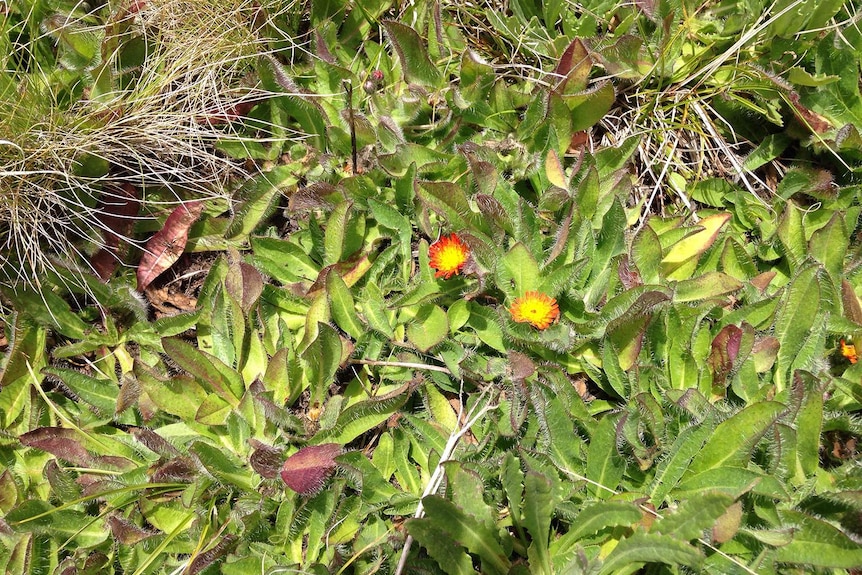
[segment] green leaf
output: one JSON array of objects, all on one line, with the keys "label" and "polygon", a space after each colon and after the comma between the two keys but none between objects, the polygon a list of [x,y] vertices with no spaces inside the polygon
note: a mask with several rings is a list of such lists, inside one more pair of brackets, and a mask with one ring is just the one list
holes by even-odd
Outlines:
[{"label": "green leaf", "polygon": [[350,218],[351,202],[344,201],[338,204],[332,212],[327,221],[324,239],[324,265],[330,265],[341,261],[344,249],[344,242],[347,231],[346,229]]},{"label": "green leaf", "polygon": [[700,257],[715,241],[719,233],[732,216],[728,213],[718,213],[703,218],[698,224],[698,230],[672,245],[662,260],[662,271],[669,276],[673,271],[678,269],[688,262]]},{"label": "green leaf", "polygon": [[[304,352],[299,354],[306,372],[306,376],[310,383],[312,403],[322,403],[328,389],[341,363],[343,350],[340,338],[335,329],[326,323],[316,323],[317,335]],[[347,442],[336,442],[343,444]]]},{"label": "green leaf", "polygon": [[586,476],[590,483],[586,484],[588,492],[599,499],[606,499],[613,495],[619,484],[625,471],[626,463],[617,450],[616,423],[612,417],[607,416],[599,421],[591,436],[587,455]]},{"label": "green leaf", "polygon": [[844,217],[839,212],[835,212],[825,226],[813,233],[809,242],[809,253],[813,258],[822,263],[832,279],[836,284],[840,282],[843,269],[844,259],[849,246],[849,236]]},{"label": "green leaf", "polygon": [[442,464],[446,473],[447,485],[447,494],[451,499],[452,503],[477,520],[489,531],[494,532],[497,516],[497,509],[485,502],[484,497],[485,486],[479,473],[469,469],[459,461],[450,460]]},{"label": "green leaf", "polygon": [[624,167],[633,154],[638,148],[641,138],[640,134],[630,137],[625,140],[617,147],[608,147],[600,150],[595,154],[596,166],[598,171],[600,181],[602,181],[610,175]]},{"label": "green leaf", "polygon": [[652,526],[651,532],[668,534],[683,540],[692,540],[699,539],[705,530],[711,528],[734,502],[734,498],[723,492],[706,492],[697,497],[683,501],[678,507],[671,512],[665,512],[662,518]]},{"label": "green leaf", "polygon": [[661,281],[659,275],[662,256],[662,248],[658,236],[651,226],[647,225],[642,228],[637,234],[632,242],[631,255],[644,283],[656,285]]},{"label": "green leaf", "polygon": [[244,465],[244,463],[221,447],[216,447],[202,441],[196,441],[189,448],[190,452],[194,454],[207,471],[219,481],[230,484],[245,490],[252,490],[256,487],[252,479],[252,471]]},{"label": "green leaf", "polygon": [[752,171],[776,159],[788,147],[792,140],[787,134],[783,132],[766,136],[763,140],[745,159],[743,164],[746,169]]},{"label": "green leaf", "polygon": [[520,460],[508,451],[503,460],[500,470],[500,480],[502,485],[510,515],[517,526],[520,524],[522,513],[522,499],[524,484],[524,474],[521,468]]},{"label": "green leaf", "polygon": [[108,538],[109,533],[103,521],[96,517],[90,516],[77,510],[56,508],[46,501],[31,499],[23,502],[6,515],[5,520],[13,529],[40,534],[49,535],[57,541],[63,543],[71,543],[74,547],[83,548],[93,547],[102,543]]},{"label": "green leaf", "polygon": [[591,333],[597,336],[612,332],[618,328],[629,324],[636,319],[651,314],[671,299],[671,292],[655,286],[638,286],[623,292],[609,300],[602,309],[599,318],[590,323],[587,327],[595,329]]},{"label": "green leaf", "polygon": [[326,277],[326,288],[330,306],[330,312],[336,325],[356,341],[366,332],[365,328],[361,323],[357,314],[353,297],[340,275],[335,270],[330,270]]},{"label": "green leaf", "polygon": [[44,368],[43,373],[56,377],[67,386],[84,401],[94,407],[103,415],[113,415],[116,407],[117,398],[119,391],[117,384],[109,380],[100,380],[89,376],[75,370],[63,368],[49,368]]},{"label": "green leaf", "polygon": [[21,415],[30,401],[31,384],[41,385],[41,381],[33,381],[33,373],[40,380],[39,374],[47,362],[46,352],[47,330],[24,317],[22,313],[14,318],[13,328],[9,331],[9,347],[2,364],[3,368],[0,377],[0,421],[2,429],[11,429],[13,424]]},{"label": "green leaf", "polygon": [[407,325],[407,335],[409,340],[422,352],[426,352],[445,339],[449,331],[448,319],[445,311],[440,307],[435,305],[427,304],[420,307],[414,319]]},{"label": "green leaf", "polygon": [[796,361],[820,312],[821,290],[817,266],[809,265],[799,270],[793,279],[780,305],[775,322],[774,334],[780,344],[777,357],[776,385],[782,390],[789,379],[792,364]]},{"label": "green leaf", "polygon": [[530,560],[531,573],[538,573],[546,575],[552,575],[551,558],[548,552],[548,541],[555,500],[552,483],[549,478],[535,471],[529,471],[526,475],[524,483],[524,490],[523,523],[530,535],[532,540],[527,552]]},{"label": "green leaf", "polygon": [[412,260],[411,256],[412,224],[410,220],[392,207],[371,197],[368,201],[369,207],[376,221],[386,227],[396,231],[397,233],[402,261],[402,278],[406,283],[409,279],[410,271]]},{"label": "green leaf", "polygon": [[796,269],[806,257],[808,247],[806,242],[801,210],[798,209],[793,202],[787,202],[785,209],[780,218],[777,229],[777,234],[781,245],[791,267],[792,271]]},{"label": "green leaf", "polygon": [[713,271],[699,276],[695,278],[677,282],[674,288],[674,302],[690,302],[713,298],[735,292],[742,288],[743,284],[738,280],[724,273]]},{"label": "green leaf", "polygon": [[712,436],[692,462],[686,475],[691,476],[717,467],[728,466],[745,467],[751,452],[756,444],[787,407],[777,402],[765,401],[749,405],[718,425]]},{"label": "green leaf", "polygon": [[296,185],[298,164],[290,164],[278,166],[270,172],[260,173],[245,183],[237,193],[242,198],[238,205],[234,208],[231,222],[225,233],[225,239],[246,239],[275,209],[275,201],[279,196],[282,189]]},{"label": "green leaf", "polygon": [[[613,331],[608,334],[608,339],[613,345],[613,351],[608,350],[614,354],[613,360],[617,362],[620,370],[627,371],[634,367],[640,354],[646,329],[652,317],[651,314],[635,315],[630,321],[615,326]],[[612,365],[607,359],[603,359],[603,366],[606,362]],[[625,386],[615,386],[618,387],[622,388]],[[626,397],[624,394],[619,397]]]},{"label": "green leaf", "polygon": [[308,442],[313,445],[324,443],[336,443],[342,445],[346,445],[361,435],[373,429],[385,421],[405,404],[410,394],[402,391],[386,399],[364,401],[350,406],[340,413],[334,426],[330,429],[321,430]]},{"label": "green leaf", "polygon": [[290,241],[267,237],[251,238],[253,254],[253,264],[279,282],[287,284],[304,281],[313,282],[319,274],[321,268],[297,245]]},{"label": "green leaf", "polygon": [[628,389],[629,383],[621,363],[615,342],[610,338],[607,339],[602,347],[602,369],[614,393],[620,398],[624,399],[629,397]]},{"label": "green leaf", "polygon": [[595,217],[600,193],[600,184],[598,171],[594,165],[590,165],[587,172],[578,185],[575,194],[575,202],[577,206],[578,212],[584,220],[591,221]]},{"label": "green leaf", "polygon": [[821,434],[823,426],[823,394],[822,387],[818,379],[808,372],[796,371],[794,375],[794,387],[800,388],[793,393],[802,393],[802,401],[795,419],[796,429],[796,458],[801,482],[818,472],[820,460]]},{"label": "green leaf", "polygon": [[791,542],[772,551],[771,558],[778,562],[804,565],[816,567],[846,569],[857,568],[862,562],[862,547],[841,531],[829,523],[798,511],[784,510],[779,512],[783,524],[796,526],[793,532],[793,538]]},{"label": "green leaf", "polygon": [[405,77],[408,82],[414,82],[430,86],[439,86],[443,79],[441,74],[429,58],[426,48],[419,34],[409,26],[393,20],[382,20],[380,23],[386,31],[401,62]]},{"label": "green leaf", "polygon": [[616,93],[612,82],[605,81],[597,84],[585,92],[564,97],[564,100],[571,110],[572,116],[571,130],[574,132],[588,129],[600,121],[612,107],[616,99]]},{"label": "green leaf", "polygon": [[594,274],[597,274],[608,267],[614,257],[620,254],[625,250],[624,233],[627,224],[625,211],[618,198],[614,197],[610,207],[603,217],[601,227],[596,239],[596,250],[592,261]]},{"label": "green leaf", "polygon": [[676,498],[698,498],[704,494],[719,491],[725,493],[734,498],[738,498],[751,491],[763,496],[780,500],[788,499],[787,493],[783,486],[778,479],[760,472],[740,467],[727,465],[708,470],[683,479],[672,492]]},{"label": "green leaf", "polygon": [[[432,495],[422,499],[426,514],[426,521],[435,523],[438,530],[450,538],[450,545],[459,545],[465,547],[471,552],[479,556],[482,562],[482,572],[502,575],[508,573],[510,563],[505,552],[497,540],[496,533],[474,517],[444,498]],[[408,531],[412,532],[408,525]]]},{"label": "green leaf", "polygon": [[471,301],[469,304],[470,314],[467,325],[474,329],[477,335],[482,342],[496,350],[505,353],[507,348],[503,336],[503,332],[499,322],[499,317],[490,309]]},{"label": "green leaf", "polygon": [[628,573],[631,568],[650,563],[662,563],[670,565],[680,565],[697,568],[703,559],[702,554],[695,547],[668,535],[658,535],[650,533],[637,532],[633,535],[621,540],[608,556],[602,565],[599,575],[610,575],[621,571],[625,568]]},{"label": "green leaf", "polygon": [[639,523],[643,518],[643,511],[634,503],[622,501],[603,501],[591,504],[578,513],[571,524],[571,529],[560,538],[553,542],[551,550],[554,555],[562,554],[574,548],[579,541],[609,527],[631,527]]},{"label": "green leaf", "polygon": [[474,575],[473,561],[460,545],[455,545],[447,531],[440,523],[426,518],[420,519],[413,518],[406,521],[405,526],[409,534],[425,548],[428,553],[438,564],[444,573],[455,575]]},{"label": "green leaf", "polygon": [[134,371],[138,381],[149,398],[159,409],[167,413],[178,416],[187,421],[194,421],[201,405],[207,398],[207,391],[192,378],[185,376],[176,377],[165,380],[154,375],[141,362],[136,362]]},{"label": "green leaf", "polygon": [[31,290],[20,289],[15,291],[9,290],[4,290],[4,294],[11,300],[15,308],[41,325],[51,327],[59,333],[71,339],[78,340],[84,339],[86,333],[93,328],[85,322],[76,314],[72,311],[70,306],[60,295],[49,289],[45,289],[38,293]]},{"label": "green leaf", "polygon": [[497,283],[500,288],[511,297],[521,297],[528,291],[535,291],[538,287],[540,279],[538,264],[525,245],[519,242],[514,245],[501,259],[497,269]]},{"label": "green leaf", "polygon": [[239,400],[244,392],[244,386],[240,374],[225,364],[218,358],[203,351],[199,350],[182,340],[174,338],[163,338],[162,345],[166,354],[170,356],[178,365],[196,378],[199,382],[213,391],[233,407],[238,406]]},{"label": "green leaf", "polygon": [[232,410],[232,406],[216,394],[208,394],[205,398],[199,405],[194,416],[194,421],[209,426],[224,425],[228,417]]},{"label": "green leaf", "polygon": [[858,56],[855,49],[840,48],[827,41],[822,41],[817,44],[815,60],[815,74],[825,76],[837,76],[839,80],[820,87],[816,90],[802,94],[802,103],[818,113],[832,119],[835,125],[851,124],[858,127],[862,126],[862,99],[856,73],[848,74],[848,70],[858,70]]},{"label": "green leaf", "polygon": [[448,182],[420,182],[417,188],[417,196],[427,207],[436,213],[447,222],[450,228],[454,231],[469,230],[483,240],[490,243],[490,239],[487,235],[487,223],[472,212],[468,199],[463,189],[455,184]]}]

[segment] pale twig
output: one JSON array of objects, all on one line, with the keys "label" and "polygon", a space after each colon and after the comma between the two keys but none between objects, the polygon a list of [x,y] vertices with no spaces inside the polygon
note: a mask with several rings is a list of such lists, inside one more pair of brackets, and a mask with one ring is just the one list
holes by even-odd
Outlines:
[{"label": "pale twig", "polygon": [[705,127],[713,139],[714,143],[721,147],[724,145],[724,152],[745,186],[752,195],[764,205],[768,207],[768,205],[758,194],[752,185],[748,180],[749,175],[766,190],[770,188],[754,174],[746,170],[735,154],[717,132],[714,127],[709,117],[698,102],[692,102],[691,106],[702,120]]},{"label": "pale twig", "polygon": [[449,374],[451,375],[451,371],[445,367],[412,362],[385,361],[360,359],[352,359],[349,363],[364,365],[383,367],[396,367],[429,371],[434,371]]},{"label": "pale twig", "polygon": [[[474,415],[472,409],[467,415],[467,421],[459,428],[453,430],[440,456],[439,462],[432,473],[427,485],[420,498],[414,518],[421,518],[425,514],[422,499],[436,492],[442,483],[444,476],[444,463],[449,461],[460,439],[470,431],[488,412],[498,408],[498,404],[486,403]],[[405,541],[397,568],[393,575],[401,575],[405,567],[413,539],[409,534]],[[460,423],[463,412],[460,412],[458,419]]]},{"label": "pale twig", "polygon": [[805,0],[796,0],[765,21],[764,20],[765,15],[778,3],[775,2],[771,5],[751,28],[740,37],[738,41],[731,46],[723,53],[714,59],[708,64],[690,75],[680,82],[679,85],[684,86],[688,84],[699,77],[702,77],[700,81],[701,82],[708,78],[720,67],[728,60],[732,58],[738,58],[740,50],[756,36],[774,22],[792,10],[796,9]]}]

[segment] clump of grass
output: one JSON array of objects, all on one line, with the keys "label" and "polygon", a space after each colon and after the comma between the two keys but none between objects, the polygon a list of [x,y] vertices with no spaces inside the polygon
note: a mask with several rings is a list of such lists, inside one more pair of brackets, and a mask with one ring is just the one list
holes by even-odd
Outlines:
[{"label": "clump of grass", "polygon": [[[10,70],[9,64],[0,84],[0,132],[7,135],[0,148],[0,266],[5,283],[40,287],[40,280],[58,259],[75,261],[101,246],[102,231],[108,231],[103,217],[115,199],[112,187],[128,183],[140,189],[146,206],[149,191],[157,189],[162,202],[227,196],[232,178],[246,175],[241,164],[215,150],[217,141],[246,140],[251,135],[243,131],[242,116],[270,95],[260,88],[254,67],[260,56],[269,52],[272,41],[286,41],[276,22],[291,8],[291,2],[254,2],[247,0],[150,0],[124,3],[105,18],[96,13],[53,15],[42,22],[43,35],[23,48],[32,57],[28,70]],[[35,46],[51,37],[56,43],[56,61],[38,60]],[[37,17],[32,9],[23,16]]]}]

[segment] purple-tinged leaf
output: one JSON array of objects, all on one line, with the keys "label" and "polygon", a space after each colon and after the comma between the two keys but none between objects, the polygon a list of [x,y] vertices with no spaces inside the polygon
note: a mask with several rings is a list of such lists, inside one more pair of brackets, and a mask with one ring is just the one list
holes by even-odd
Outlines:
[{"label": "purple-tinged leaf", "polygon": [[106,518],[106,522],[115,540],[120,543],[126,545],[133,545],[157,534],[157,533],[144,529],[135,525],[119,515],[113,514]]},{"label": "purple-tinged leaf", "polygon": [[319,491],[324,485],[326,480],[336,467],[335,457],[341,453],[342,447],[334,442],[319,445],[304,447],[285,461],[281,470],[281,476],[286,485],[291,489],[303,495],[310,495]]},{"label": "purple-tinged leaf", "polygon": [[561,79],[553,90],[561,94],[568,94],[582,91],[586,88],[589,74],[593,64],[588,51],[586,47],[580,39],[576,39],[569,44],[564,52],[555,70],[556,77]]},{"label": "purple-tinged leaf", "polygon": [[191,562],[185,572],[189,575],[196,575],[220,558],[227,554],[237,546],[239,539],[236,535],[228,534],[223,537],[214,547],[196,556]]},{"label": "purple-tinged leaf", "polygon": [[255,448],[249,460],[252,469],[264,478],[273,479],[277,477],[283,463],[281,450],[252,439],[248,442]]},{"label": "purple-tinged leaf", "polygon": [[85,467],[90,465],[93,460],[92,456],[75,438],[75,431],[57,427],[42,427],[21,435],[19,439],[22,445],[46,451],[63,460],[73,464]]},{"label": "purple-tinged leaf", "polygon": [[198,466],[191,458],[182,456],[170,460],[151,469],[151,479],[153,483],[174,482],[192,482],[200,473]]},{"label": "purple-tinged leaf", "polygon": [[99,277],[104,281],[110,278],[119,263],[118,254],[120,246],[131,234],[140,207],[139,190],[133,185],[126,183],[114,192],[105,191],[99,209],[99,219],[103,227],[104,245],[91,259],[90,264]]},{"label": "purple-tinged leaf", "polygon": [[179,456],[180,452],[170,443],[152,430],[142,427],[132,427],[129,431],[133,437],[151,451],[163,457],[170,457]]}]

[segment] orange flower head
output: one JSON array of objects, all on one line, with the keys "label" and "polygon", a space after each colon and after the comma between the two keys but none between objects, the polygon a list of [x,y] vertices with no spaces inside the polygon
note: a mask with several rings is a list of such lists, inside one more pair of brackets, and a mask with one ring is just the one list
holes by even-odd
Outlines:
[{"label": "orange flower head", "polygon": [[515,299],[509,310],[515,322],[526,322],[541,330],[545,329],[559,317],[559,308],[555,299],[545,294],[535,291],[529,291],[523,296]]},{"label": "orange flower head", "polygon": [[430,266],[436,270],[435,277],[448,279],[453,275],[458,274],[465,265],[470,254],[468,246],[459,238],[457,234],[453,233],[448,236],[444,236],[429,246]]},{"label": "orange flower head", "polygon": [[855,364],[858,360],[858,356],[855,345],[851,343],[847,344],[844,339],[840,339],[840,349],[842,356],[848,359],[851,364]]}]

